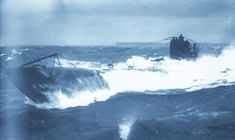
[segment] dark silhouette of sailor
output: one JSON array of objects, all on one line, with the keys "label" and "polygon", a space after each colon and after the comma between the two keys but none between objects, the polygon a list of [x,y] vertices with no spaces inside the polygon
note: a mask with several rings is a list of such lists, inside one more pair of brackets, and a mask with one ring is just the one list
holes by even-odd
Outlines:
[{"label": "dark silhouette of sailor", "polygon": [[181,41],[185,40],[184,39],[183,35],[181,34],[180,33],[179,40]]}]

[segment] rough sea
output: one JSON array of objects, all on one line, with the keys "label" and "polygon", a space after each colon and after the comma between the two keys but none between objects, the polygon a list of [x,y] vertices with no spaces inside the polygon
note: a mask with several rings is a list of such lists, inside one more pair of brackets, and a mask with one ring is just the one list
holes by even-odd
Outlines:
[{"label": "rough sea", "polygon": [[[165,44],[159,44],[156,46],[43,46],[30,46],[0,47],[1,70],[0,75],[1,80],[0,95],[0,139],[5,140],[121,140],[235,140],[235,46],[226,44],[201,44],[199,54],[199,58],[195,60],[173,60],[169,58],[169,47]],[[25,63],[53,53],[59,53],[73,64],[72,65],[61,59],[62,67],[73,67],[99,71],[100,76],[91,77],[84,75],[62,79],[65,84],[65,90],[59,88],[51,93],[45,93],[51,100],[47,103],[35,103],[29,99],[16,88],[6,74],[7,69],[11,67],[16,67]],[[159,62],[151,61],[164,55],[164,60]]]}]

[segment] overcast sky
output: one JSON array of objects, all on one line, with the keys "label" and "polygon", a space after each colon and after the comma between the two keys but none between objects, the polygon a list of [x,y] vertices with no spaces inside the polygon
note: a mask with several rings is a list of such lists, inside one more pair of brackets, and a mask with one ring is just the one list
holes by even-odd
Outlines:
[{"label": "overcast sky", "polygon": [[219,42],[230,43],[235,40],[235,0],[1,0],[1,29],[0,33],[1,45],[111,45],[121,41],[129,41],[156,42],[166,37],[182,33],[188,37],[199,42]]}]

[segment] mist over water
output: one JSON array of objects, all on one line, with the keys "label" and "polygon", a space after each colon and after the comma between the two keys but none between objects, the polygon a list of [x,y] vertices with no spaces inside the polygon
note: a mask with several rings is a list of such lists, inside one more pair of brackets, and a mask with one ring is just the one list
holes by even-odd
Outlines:
[{"label": "mist over water", "polygon": [[[108,87],[103,89],[91,90],[85,90],[79,91],[75,90],[71,96],[67,96],[62,90],[58,89],[58,91],[54,93],[50,93],[51,97],[50,96],[51,102],[49,103],[39,104],[35,104],[27,100],[26,102],[41,108],[58,108],[62,109],[67,107],[84,106],[88,105],[97,101],[104,101],[115,95],[119,93],[134,92],[138,92],[145,94],[169,94],[168,92],[164,92],[164,90],[178,89],[188,91],[193,91],[205,88],[210,88],[219,86],[224,85],[229,85],[235,82],[235,66],[232,60],[235,60],[235,46],[230,46],[222,52],[219,56],[203,55],[198,59],[194,61],[184,60],[179,61],[170,59],[167,57],[163,60],[165,61],[157,62],[150,61],[155,58],[146,58],[139,56],[133,56],[128,59],[124,62],[115,63],[113,68],[107,70],[107,64],[103,64],[96,62],[72,61],[77,67],[81,67],[91,69],[100,70],[100,73],[104,80],[108,85]],[[64,63],[65,68],[70,66],[64,62]]]}]

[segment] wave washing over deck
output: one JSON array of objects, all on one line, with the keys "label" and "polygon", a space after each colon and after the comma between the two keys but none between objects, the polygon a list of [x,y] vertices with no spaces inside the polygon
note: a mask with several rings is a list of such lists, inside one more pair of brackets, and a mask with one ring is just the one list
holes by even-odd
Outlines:
[{"label": "wave washing over deck", "polygon": [[[235,59],[234,57],[235,49],[231,46],[226,48],[218,55],[214,56],[209,54],[200,56],[197,60],[182,60],[180,61],[171,59],[167,57],[161,62],[151,61],[157,59],[153,56],[140,56],[134,55],[128,56],[127,60],[112,63],[112,67],[107,66],[111,63],[103,63],[94,61],[86,61],[70,60],[71,63],[64,59],[59,60],[60,65],[55,66],[49,73],[53,71],[56,75],[56,84],[44,83],[40,82],[45,85],[38,85],[40,90],[45,91],[43,94],[49,99],[49,103],[37,104],[38,106],[45,105],[51,108],[63,108],[88,105],[96,101],[104,101],[116,94],[130,92],[140,92],[144,94],[173,94],[163,91],[166,90],[178,90],[193,91],[205,88],[211,88],[223,85],[231,85],[235,80],[235,68],[231,60]],[[22,78],[28,77],[27,74],[21,73]],[[30,92],[34,92],[33,90],[25,89]],[[30,87],[29,83],[25,87]],[[35,79],[39,78],[32,75]],[[108,50],[113,48],[104,48]],[[129,49],[127,48],[118,48],[121,49]],[[5,61],[9,61],[8,57]],[[10,51],[14,52],[16,51],[12,50]]]}]

